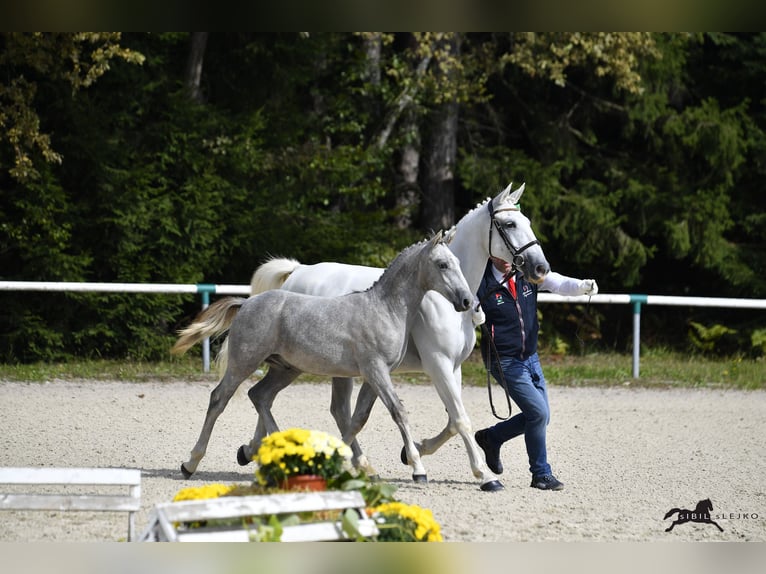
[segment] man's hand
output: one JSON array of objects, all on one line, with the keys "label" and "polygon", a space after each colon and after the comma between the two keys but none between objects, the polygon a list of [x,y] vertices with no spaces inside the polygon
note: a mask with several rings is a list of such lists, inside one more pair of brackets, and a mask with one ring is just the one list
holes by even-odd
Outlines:
[{"label": "man's hand", "polygon": [[582,295],[596,295],[598,292],[598,285],[594,279],[586,279],[581,281],[579,286]]},{"label": "man's hand", "polygon": [[473,326],[477,327],[484,323],[486,319],[485,314],[479,303],[478,299],[474,298],[474,301],[471,307]]}]

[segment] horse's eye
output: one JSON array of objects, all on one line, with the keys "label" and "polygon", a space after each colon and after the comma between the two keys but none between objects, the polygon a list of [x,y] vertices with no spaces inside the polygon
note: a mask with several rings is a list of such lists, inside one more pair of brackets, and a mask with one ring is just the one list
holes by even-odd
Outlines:
[{"label": "horse's eye", "polygon": [[445,270],[449,268],[449,267],[448,263],[444,262],[440,262],[439,264],[439,268],[442,270]]},{"label": "horse's eye", "polygon": [[516,228],[516,223],[513,221],[509,221],[506,225],[507,228],[512,229]]}]

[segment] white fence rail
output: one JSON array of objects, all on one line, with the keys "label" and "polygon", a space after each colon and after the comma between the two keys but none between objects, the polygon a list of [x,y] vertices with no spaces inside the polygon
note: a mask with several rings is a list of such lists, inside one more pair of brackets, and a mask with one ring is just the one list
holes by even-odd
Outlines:
[{"label": "white fence rail", "polygon": [[[633,378],[639,378],[640,370],[640,318],[643,305],[732,308],[747,309],[766,309],[766,299],[698,297],[690,297],[630,294],[601,294],[590,297],[586,296],[567,297],[540,292],[538,299],[540,303],[621,304],[631,304],[633,308]],[[66,282],[0,281],[0,291],[94,292],[132,293],[200,294],[202,310],[206,308],[210,301],[210,294],[248,296],[251,288],[247,285],[186,284],[107,283]],[[203,371],[208,372],[210,368],[209,340],[203,341]]]},{"label": "white fence rail", "polygon": [[731,308],[766,309],[766,299],[724,298],[667,296],[632,294],[608,294],[591,296],[565,297],[541,292],[538,296],[539,302],[567,303],[590,303],[625,304],[633,304],[633,350],[632,377],[638,379],[640,374],[640,322],[642,305],[653,305]]},{"label": "white fence rail", "polygon": [[[24,281],[0,281],[0,291],[33,291],[56,292],[94,292],[127,293],[189,294],[200,294],[203,310],[208,307],[210,300],[210,294],[250,296],[250,287],[246,285],[186,284],[111,283],[87,282],[46,282]],[[209,339],[205,339],[202,344],[203,366],[204,373],[210,371],[210,346]]]}]

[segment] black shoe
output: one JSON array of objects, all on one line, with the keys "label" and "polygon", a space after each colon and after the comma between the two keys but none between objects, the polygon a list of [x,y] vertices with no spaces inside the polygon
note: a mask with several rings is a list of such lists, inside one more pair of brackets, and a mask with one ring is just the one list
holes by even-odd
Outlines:
[{"label": "black shoe", "polygon": [[530,486],[536,488],[543,490],[561,490],[564,488],[564,484],[560,482],[557,478],[552,475],[548,474],[549,475],[541,475],[533,477],[532,481]]},{"label": "black shoe", "polygon": [[502,474],[503,470],[503,466],[500,460],[500,447],[490,443],[489,437],[487,435],[488,429],[484,429],[476,432],[474,436],[479,447],[484,451],[486,463],[491,471],[496,474]]}]

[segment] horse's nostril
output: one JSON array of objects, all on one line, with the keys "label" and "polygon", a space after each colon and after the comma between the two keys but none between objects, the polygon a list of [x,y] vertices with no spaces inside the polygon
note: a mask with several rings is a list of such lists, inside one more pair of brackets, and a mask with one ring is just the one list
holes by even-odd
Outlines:
[{"label": "horse's nostril", "polygon": [[472,301],[468,299],[464,299],[463,302],[463,307],[464,309],[468,309],[470,306],[471,302]]},{"label": "horse's nostril", "polygon": [[535,271],[539,278],[540,277],[544,277],[549,271],[549,267],[546,265],[541,265],[543,264],[535,266]]}]

